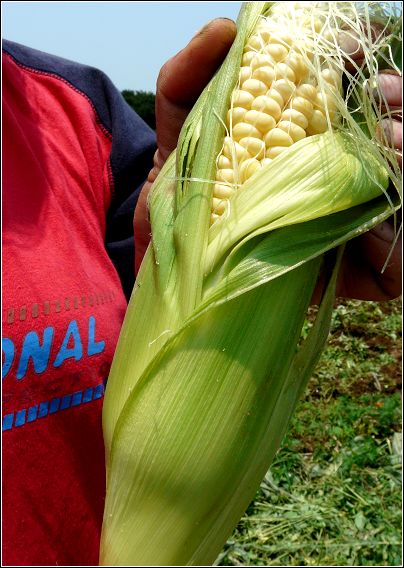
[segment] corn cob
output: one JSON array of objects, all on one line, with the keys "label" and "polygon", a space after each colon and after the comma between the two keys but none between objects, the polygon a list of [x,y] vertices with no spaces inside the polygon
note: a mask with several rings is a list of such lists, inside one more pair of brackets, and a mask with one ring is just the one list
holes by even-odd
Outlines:
[{"label": "corn cob", "polygon": [[[100,558],[101,565],[206,565],[213,562],[257,489],[281,441],[291,415],[326,342],[343,243],[382,221],[400,205],[387,187],[390,180],[400,188],[399,170],[393,149],[384,148],[373,140],[380,114],[376,99],[362,84],[375,79],[376,59],[383,47],[364,29],[361,38],[367,58],[357,80],[345,73],[349,85],[346,95],[342,89],[342,56],[336,40],[339,24],[357,34],[362,18],[355,3],[252,3],[244,4],[238,20],[238,35],[223,66],[202,94],[183,127],[176,152],[171,155],[159,175],[150,198],[152,241],[140,270],[122,330],[107,385],[103,417],[107,467],[107,490]],[[301,337],[306,312],[321,269],[325,275],[325,289],[314,325],[304,342]],[[365,6],[365,22],[374,13]]]},{"label": "corn cob", "polygon": [[[227,114],[226,126],[229,133],[226,137],[217,161],[216,181],[213,190],[211,224],[226,212],[229,199],[236,189],[261,168],[271,163],[273,159],[297,142],[309,136],[326,132],[330,121],[334,121],[337,114],[335,101],[337,93],[341,91],[342,71],[330,65],[325,59],[321,63],[322,67],[320,77],[311,69],[313,42],[310,38],[311,32],[319,33],[325,23],[318,16],[312,22],[305,8],[293,10],[294,22],[305,36],[304,41],[294,42],[290,33],[285,32],[290,16],[290,7],[280,5],[271,18],[262,17],[244,49],[237,87],[232,93],[231,106]],[[320,80],[327,86],[324,92],[320,88]]]}]

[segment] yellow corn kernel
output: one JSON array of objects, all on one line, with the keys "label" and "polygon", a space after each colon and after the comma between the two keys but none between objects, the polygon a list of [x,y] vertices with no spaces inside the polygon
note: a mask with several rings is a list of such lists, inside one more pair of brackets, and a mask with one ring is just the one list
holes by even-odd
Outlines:
[{"label": "yellow corn kernel", "polygon": [[250,110],[245,113],[244,121],[256,127],[261,133],[265,133],[276,126],[276,122],[274,118],[269,114],[255,110]]},{"label": "yellow corn kernel", "polygon": [[296,80],[300,81],[306,78],[309,73],[309,69],[302,55],[297,53],[291,53],[286,61],[287,65],[293,70],[296,77]]},{"label": "yellow corn kernel", "polygon": [[[251,106],[251,110],[256,110],[267,113],[273,117],[277,121],[280,117],[282,112],[283,100],[281,96],[276,92],[277,98],[269,96],[270,91],[268,91],[267,95],[260,96],[255,98]],[[281,103],[282,104],[278,103],[280,98]]]},{"label": "yellow corn kernel", "polygon": [[231,160],[222,154],[221,154],[218,159],[217,164],[218,169],[227,169],[232,167],[232,163]]},{"label": "yellow corn kernel", "polygon": [[267,87],[270,87],[275,79],[275,71],[273,67],[267,66],[263,66],[256,68],[252,73],[252,78],[257,79],[261,81],[267,85]]},{"label": "yellow corn kernel", "polygon": [[249,50],[244,53],[242,59],[242,65],[244,66],[248,66],[250,65],[252,60],[255,56],[256,55],[256,51]]},{"label": "yellow corn kernel", "polygon": [[295,143],[302,139],[306,137],[306,132],[304,128],[293,122],[285,120],[283,120],[278,123],[277,127],[285,131],[292,139],[294,143]]},{"label": "yellow corn kernel", "polygon": [[231,186],[219,183],[214,184],[213,193],[213,197],[221,200],[225,199],[229,199],[234,192],[233,188]]},{"label": "yellow corn kernel", "polygon": [[232,127],[238,123],[243,121],[244,117],[247,112],[247,109],[243,107],[235,107],[231,109],[229,109],[227,116],[227,125],[228,127]]},{"label": "yellow corn kernel", "polygon": [[329,68],[322,70],[321,74],[324,80],[329,84],[333,86],[338,90],[340,89],[341,85],[341,74],[336,71],[336,70]]},{"label": "yellow corn kernel", "polygon": [[218,169],[217,172],[216,176],[218,181],[221,181],[230,183],[234,183],[234,170],[231,168],[228,168],[224,169]]},{"label": "yellow corn kernel", "polygon": [[250,37],[245,47],[245,50],[253,50],[260,51],[264,45],[262,40],[258,34],[254,34],[254,35]]},{"label": "yellow corn kernel", "polygon": [[272,34],[268,41],[268,43],[273,44],[280,44],[286,47],[289,47],[293,45],[293,37],[285,31],[279,32],[281,31],[277,31],[277,32]]},{"label": "yellow corn kernel", "polygon": [[250,108],[252,103],[254,100],[254,96],[250,93],[246,91],[238,89],[237,89],[233,92],[232,97],[232,106],[237,107],[242,107],[248,109]]},{"label": "yellow corn kernel", "polygon": [[252,157],[251,159],[244,161],[241,165],[239,169],[240,182],[243,183],[253,175],[257,171],[262,167],[260,161]]},{"label": "yellow corn kernel", "polygon": [[252,77],[252,71],[250,66],[244,66],[240,68],[239,77],[239,83],[241,84],[248,79]]},{"label": "yellow corn kernel", "polygon": [[264,52],[265,53],[269,55],[276,62],[280,62],[285,60],[288,54],[288,50],[284,45],[278,44],[270,44],[266,46],[265,46],[263,50]]},{"label": "yellow corn kernel", "polygon": [[299,85],[296,90],[296,96],[299,96],[304,98],[308,100],[309,101],[314,102],[315,99],[317,95],[317,89],[312,84],[306,83],[302,83],[304,84]]},{"label": "yellow corn kernel", "polygon": [[293,47],[293,52],[299,55],[304,55],[304,59],[308,60],[312,62],[314,58],[314,43],[312,39],[307,37],[303,39],[298,39],[294,42]]},{"label": "yellow corn kernel", "polygon": [[222,153],[226,157],[233,162],[233,155],[237,161],[240,162],[251,157],[247,150],[242,146],[235,141],[229,136],[226,136],[224,142]]},{"label": "yellow corn kernel", "polygon": [[308,125],[308,121],[304,114],[294,109],[290,108],[284,110],[282,114],[281,119],[286,121],[290,121],[296,124],[302,128],[302,129],[306,129]]},{"label": "yellow corn kernel", "polygon": [[248,136],[243,138],[239,141],[240,145],[246,149],[250,156],[255,158],[260,159],[264,157],[265,151],[265,142],[261,139],[252,136]]},{"label": "yellow corn kernel", "polygon": [[228,200],[224,199],[219,199],[214,197],[212,200],[212,208],[215,213],[220,215],[224,213],[226,209]]},{"label": "yellow corn kernel", "polygon": [[[283,146],[287,147],[293,145],[293,139],[283,130],[279,128],[274,128],[267,133],[264,137],[264,141],[267,148],[274,146]],[[267,156],[270,157],[272,156]]]},{"label": "yellow corn kernel", "polygon": [[280,79],[273,82],[272,89],[278,93],[282,97],[284,104],[288,101],[295,90],[296,86],[292,82],[287,79]]},{"label": "yellow corn kernel", "polygon": [[329,111],[336,110],[336,104],[335,99],[331,94],[327,93],[318,93],[314,104],[316,108],[317,107],[321,110],[326,109],[326,107]]},{"label": "yellow corn kernel", "polygon": [[258,24],[257,28],[257,32],[263,41],[265,46],[269,41],[270,39],[272,34],[271,30],[265,22],[263,22]]},{"label": "yellow corn kernel", "polygon": [[289,65],[285,63],[278,63],[275,67],[276,80],[277,79],[284,79],[288,80],[293,83],[295,83],[296,79],[295,73]]},{"label": "yellow corn kernel", "polygon": [[313,113],[314,108],[312,103],[308,99],[301,96],[294,96],[290,102],[290,108],[295,110],[299,112],[305,116],[308,121]]},{"label": "yellow corn kernel", "polygon": [[248,137],[261,138],[261,135],[258,129],[254,126],[248,123],[244,122],[240,122],[233,127],[232,133],[234,140],[238,142],[243,138]]},{"label": "yellow corn kernel", "polygon": [[323,133],[327,130],[328,124],[325,116],[320,110],[316,109],[313,112],[312,117],[310,118],[308,126],[306,132],[309,135],[313,135]]},{"label": "yellow corn kernel", "polygon": [[270,158],[266,157],[261,160],[261,166],[262,168],[270,164],[273,161]]},{"label": "yellow corn kernel", "polygon": [[263,82],[257,79],[247,79],[242,85],[242,90],[245,91],[249,92],[251,94],[255,97],[260,95],[265,94],[268,89],[267,85]]},{"label": "yellow corn kernel", "polygon": [[331,94],[327,93],[318,93],[316,98],[315,107],[319,110],[325,115],[329,115],[331,121],[335,119],[336,113],[336,105],[335,98]]},{"label": "yellow corn kernel", "polygon": [[217,220],[221,218],[221,216],[215,213],[211,213],[210,222],[211,225],[215,223]]},{"label": "yellow corn kernel", "polygon": [[261,53],[255,53],[250,63],[252,70],[254,70],[260,67],[266,66],[270,67],[274,65],[274,62],[271,57],[265,54]]},{"label": "yellow corn kernel", "polygon": [[286,146],[274,146],[267,149],[265,154],[266,158],[268,158],[272,160],[277,157],[277,156],[289,148]]},{"label": "yellow corn kernel", "polygon": [[324,25],[324,22],[319,18],[314,18],[310,16],[306,16],[302,21],[302,25],[312,31],[316,33],[319,33],[322,29]]}]

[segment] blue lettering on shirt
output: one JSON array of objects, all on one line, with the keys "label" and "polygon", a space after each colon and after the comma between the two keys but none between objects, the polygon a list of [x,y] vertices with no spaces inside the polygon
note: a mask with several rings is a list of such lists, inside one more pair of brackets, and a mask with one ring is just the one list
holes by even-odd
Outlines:
[{"label": "blue lettering on shirt", "polygon": [[11,339],[6,337],[2,339],[2,350],[3,354],[2,375],[2,379],[4,379],[8,373],[14,360],[15,351],[14,344]]},{"label": "blue lettering on shirt", "polygon": [[88,342],[88,353],[87,351],[88,356],[98,354],[104,351],[105,347],[105,341],[95,341],[95,325],[96,319],[91,315],[89,319]]},{"label": "blue lettering on shirt", "polygon": [[[9,373],[15,361],[18,365],[16,375],[17,380],[23,379],[26,375],[31,360],[36,374],[42,373],[48,369],[50,356],[54,339],[55,331],[54,327],[48,327],[44,329],[42,342],[37,332],[33,331],[28,332],[24,338],[19,359],[17,358],[18,350],[11,338],[3,337],[2,342],[3,359],[2,368],[2,378],[4,379]],[[81,360],[83,356],[83,345],[78,325],[76,320],[72,320],[69,324],[61,345],[54,360],[53,365],[56,368],[60,367],[67,359]],[[94,316],[90,316],[88,320],[88,334],[87,355],[90,357],[101,353],[105,350],[106,342],[103,340],[96,340],[96,320]]]},{"label": "blue lettering on shirt", "polygon": [[34,367],[36,373],[41,373],[45,371],[48,365],[54,332],[54,327],[48,327],[44,329],[43,338],[43,342],[41,346],[37,332],[31,331],[26,335],[23,343],[21,355],[16,376],[18,380],[24,378],[28,368],[29,360],[32,359]]},{"label": "blue lettering on shirt", "polygon": [[[74,358],[77,362],[81,359],[83,355],[83,351],[81,339],[77,323],[75,320],[72,320],[69,325],[66,334],[59,351],[57,355],[53,364],[54,367],[60,367],[68,358]],[[73,344],[71,348],[67,346],[72,338]]]}]

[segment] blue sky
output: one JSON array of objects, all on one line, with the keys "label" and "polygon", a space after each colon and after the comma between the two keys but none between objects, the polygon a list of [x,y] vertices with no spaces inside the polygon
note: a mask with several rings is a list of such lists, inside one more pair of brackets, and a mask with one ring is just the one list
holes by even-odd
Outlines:
[{"label": "blue sky", "polygon": [[125,89],[155,91],[155,83],[159,70],[164,62],[182,48],[201,27],[211,19],[222,16],[236,19],[242,2],[50,2],[7,2],[2,2],[2,37],[57,55],[102,69],[113,81],[120,90]]}]

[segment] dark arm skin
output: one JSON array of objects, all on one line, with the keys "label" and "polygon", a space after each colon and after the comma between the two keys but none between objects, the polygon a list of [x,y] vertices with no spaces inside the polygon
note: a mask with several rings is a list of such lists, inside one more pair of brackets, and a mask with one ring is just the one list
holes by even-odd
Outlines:
[{"label": "dark arm skin", "polygon": [[[236,34],[236,27],[233,21],[226,19],[217,19],[209,23],[195,35],[186,47],[165,63],[160,72],[157,83],[156,102],[157,141],[158,149],[154,157],[154,165],[142,190],[134,216],[134,227],[136,248],[135,269],[137,273],[150,239],[150,228],[147,209],[147,195],[162,166],[169,155],[176,147],[179,133],[185,119],[202,91],[222,62],[231,46]],[[391,221],[386,221],[365,234],[349,242],[346,248],[336,294],[341,297],[377,301],[393,300],[401,294],[401,238],[392,251],[392,246],[395,236]],[[380,80],[388,104],[395,108],[402,108],[402,87],[401,78],[386,71]],[[401,152],[402,146],[401,123],[395,120],[387,126],[396,149]],[[390,259],[385,271],[381,271],[390,252]],[[355,56],[359,60],[361,56],[359,51]]]}]

